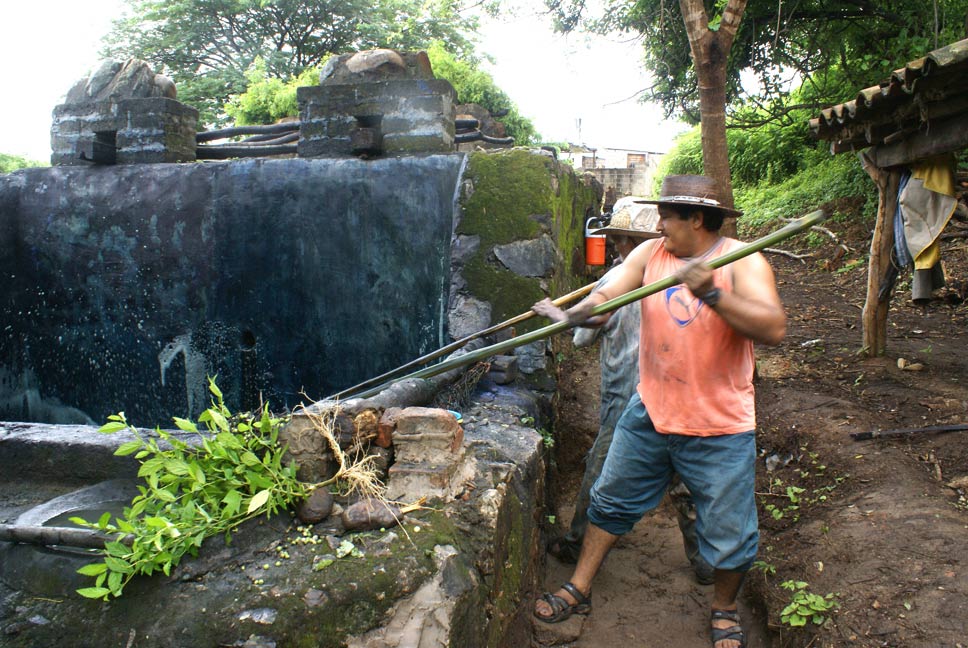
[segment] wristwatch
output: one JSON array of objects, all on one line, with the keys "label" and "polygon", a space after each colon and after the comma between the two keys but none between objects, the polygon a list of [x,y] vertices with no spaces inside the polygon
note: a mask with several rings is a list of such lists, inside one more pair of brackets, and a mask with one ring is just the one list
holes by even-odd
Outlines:
[{"label": "wristwatch", "polygon": [[713,308],[717,305],[722,295],[722,291],[719,287],[715,287],[700,296],[701,300],[710,307]]}]

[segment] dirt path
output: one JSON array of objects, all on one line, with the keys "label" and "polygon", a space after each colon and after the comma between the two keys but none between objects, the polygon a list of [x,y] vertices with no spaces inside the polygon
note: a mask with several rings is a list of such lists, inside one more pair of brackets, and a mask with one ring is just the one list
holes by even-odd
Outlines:
[{"label": "dirt path", "polygon": [[[751,572],[744,588],[744,616],[752,647],[893,646],[968,647],[968,432],[912,435],[891,440],[854,441],[849,433],[968,422],[968,313],[959,282],[926,307],[912,304],[904,279],[892,303],[887,358],[867,359],[857,355],[861,342],[860,311],[864,296],[866,264],[815,267],[771,256],[789,318],[788,338],[778,348],[757,350],[759,373],[757,389],[759,463],[757,479],[762,567]],[[666,505],[641,522],[612,552],[594,585],[594,613],[552,628],[536,622],[536,644],[584,648],[614,646],[709,646],[707,601],[711,589],[692,582],[671,507]],[[597,350],[575,352],[565,344],[558,400],[559,524],[570,517],[573,495],[582,470],[581,457],[597,428]],[[839,606],[805,628],[793,628],[779,616],[794,595],[785,582],[803,583],[802,591],[830,597]],[[942,249],[950,277],[963,282],[968,268],[968,246],[955,240]],[[548,558],[545,587],[554,589],[570,575],[571,567]],[[917,371],[899,368],[898,359],[922,365]],[[818,258],[833,258],[833,251],[814,250]]]}]

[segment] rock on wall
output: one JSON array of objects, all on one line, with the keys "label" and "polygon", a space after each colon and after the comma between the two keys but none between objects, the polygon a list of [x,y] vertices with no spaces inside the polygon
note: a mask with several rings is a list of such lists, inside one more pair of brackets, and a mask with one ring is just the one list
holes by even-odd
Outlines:
[{"label": "rock on wall", "polygon": [[[584,276],[583,227],[587,217],[600,215],[602,188],[590,175],[577,175],[571,166],[559,163],[548,153],[514,148],[509,151],[476,152],[471,155],[462,184],[461,213],[452,250],[452,275],[449,321],[450,335],[455,339],[528,311],[535,302],[547,296],[558,297],[593,279]],[[530,373],[543,367],[545,343],[539,342],[515,350],[522,371]],[[517,326],[519,332],[531,330],[547,324],[547,320],[533,318]]]}]

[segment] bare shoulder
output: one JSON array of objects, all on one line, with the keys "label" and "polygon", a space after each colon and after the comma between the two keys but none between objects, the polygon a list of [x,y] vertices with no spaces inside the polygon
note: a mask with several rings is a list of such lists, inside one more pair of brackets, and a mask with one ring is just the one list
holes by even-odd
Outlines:
[{"label": "bare shoulder", "polygon": [[745,293],[749,295],[766,292],[775,294],[776,290],[775,276],[772,267],[762,253],[756,252],[745,257],[735,262],[733,277],[735,289],[741,293]]},{"label": "bare shoulder", "polygon": [[650,239],[639,245],[630,253],[625,262],[626,263],[632,262],[632,264],[643,269],[651,258],[657,245],[660,245],[662,240],[661,238]]}]

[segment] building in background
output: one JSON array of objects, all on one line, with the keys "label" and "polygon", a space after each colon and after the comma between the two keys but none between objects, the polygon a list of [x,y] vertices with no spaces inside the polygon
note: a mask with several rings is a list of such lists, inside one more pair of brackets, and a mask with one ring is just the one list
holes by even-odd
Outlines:
[{"label": "building in background", "polygon": [[652,192],[653,176],[664,153],[640,150],[613,148],[596,148],[571,144],[568,151],[562,150],[559,156],[576,167],[594,175],[605,186],[605,210],[611,209],[617,199],[627,196],[649,196]]}]

